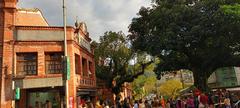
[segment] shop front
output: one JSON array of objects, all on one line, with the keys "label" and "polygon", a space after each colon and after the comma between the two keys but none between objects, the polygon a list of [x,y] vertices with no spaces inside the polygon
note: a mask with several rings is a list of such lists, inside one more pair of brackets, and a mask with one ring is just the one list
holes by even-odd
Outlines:
[{"label": "shop front", "polygon": [[21,99],[17,101],[16,102],[16,108],[64,108],[64,96],[63,87],[56,87],[52,88],[44,88],[26,89],[22,89],[21,94]]},{"label": "shop front", "polygon": [[15,100],[15,107],[18,108],[64,108],[64,88],[61,77],[52,77],[48,78],[25,78],[21,79],[19,78],[15,79],[14,84],[15,88],[19,88],[20,94],[20,98]]},{"label": "shop front", "polygon": [[95,105],[96,99],[96,90],[94,89],[78,89],[77,94],[77,108],[81,108],[81,106],[93,104],[91,105]]},{"label": "shop front", "polygon": [[27,91],[27,107],[40,108],[46,108],[44,107],[49,106],[51,108],[61,108],[62,105],[63,107],[64,94],[60,94],[63,92],[61,92],[61,88],[59,89],[43,88],[44,89],[30,90],[32,89],[28,90]]}]

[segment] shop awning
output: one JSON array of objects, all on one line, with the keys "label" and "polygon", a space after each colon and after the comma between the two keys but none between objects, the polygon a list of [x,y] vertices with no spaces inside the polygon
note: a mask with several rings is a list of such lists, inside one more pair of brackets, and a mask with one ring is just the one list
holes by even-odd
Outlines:
[{"label": "shop awning", "polygon": [[96,89],[78,89],[77,94],[78,96],[83,95],[92,95],[92,96],[96,94]]}]

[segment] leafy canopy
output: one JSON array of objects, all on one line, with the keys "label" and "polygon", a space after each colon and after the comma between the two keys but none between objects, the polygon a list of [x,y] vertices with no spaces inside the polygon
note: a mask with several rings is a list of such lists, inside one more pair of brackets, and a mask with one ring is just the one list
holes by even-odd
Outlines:
[{"label": "leafy canopy", "polygon": [[147,53],[160,58],[160,62],[156,69],[156,73],[160,79],[163,72],[175,71],[181,69],[187,69],[193,71],[195,83],[196,86],[202,90],[206,87],[207,78],[211,75],[213,71],[221,67],[236,66],[240,64],[239,50],[240,40],[239,36],[240,32],[239,2],[238,0],[154,0],[154,5],[150,8],[141,8],[138,13],[139,17],[133,19],[129,29],[131,33],[130,37],[134,50],[146,51]]},{"label": "leafy canopy", "polygon": [[[146,69],[148,65],[152,63],[152,61],[146,62],[146,60],[141,60],[142,56],[136,56],[136,54],[131,49],[128,41],[125,35],[121,32],[114,32],[110,31],[103,34],[105,35],[100,37],[100,42],[98,43],[95,42],[96,49],[95,50],[96,70],[96,76],[101,79],[105,81],[107,83],[108,87],[112,88],[113,92],[117,94],[121,91],[122,85],[125,82],[131,82],[140,75],[144,73],[145,67]],[[135,64],[131,65],[130,61],[134,59],[137,59]],[[136,58],[141,57],[138,59]]]}]

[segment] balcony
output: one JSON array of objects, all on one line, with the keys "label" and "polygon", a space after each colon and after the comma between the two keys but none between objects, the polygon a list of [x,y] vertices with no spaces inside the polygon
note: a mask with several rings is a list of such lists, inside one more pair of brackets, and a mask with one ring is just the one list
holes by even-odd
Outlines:
[{"label": "balcony", "polygon": [[77,82],[77,86],[81,88],[82,87],[95,87],[96,85],[96,80],[93,78],[87,77],[83,77],[79,75],[76,74],[76,78],[75,76]]}]

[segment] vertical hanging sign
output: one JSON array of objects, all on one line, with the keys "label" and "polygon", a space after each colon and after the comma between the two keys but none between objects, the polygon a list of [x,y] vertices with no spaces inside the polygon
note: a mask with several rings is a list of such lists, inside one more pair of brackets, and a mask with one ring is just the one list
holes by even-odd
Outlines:
[{"label": "vertical hanging sign", "polygon": [[20,88],[18,86],[15,90],[15,100],[19,100],[20,98]]},{"label": "vertical hanging sign", "polygon": [[64,80],[69,80],[70,78],[70,69],[71,71],[70,66],[70,61],[69,57],[65,56],[64,56],[63,60],[64,70],[64,78],[63,76]]},{"label": "vertical hanging sign", "polygon": [[66,69],[67,67],[67,73],[66,71],[67,75],[67,80],[71,79],[70,78],[70,60],[68,56],[67,58],[67,64]]}]

